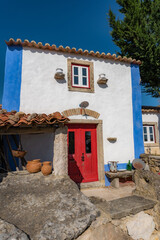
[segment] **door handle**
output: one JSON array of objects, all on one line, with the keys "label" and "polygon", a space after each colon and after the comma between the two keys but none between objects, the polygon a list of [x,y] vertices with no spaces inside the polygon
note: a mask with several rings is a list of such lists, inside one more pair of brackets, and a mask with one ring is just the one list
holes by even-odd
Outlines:
[{"label": "door handle", "polygon": [[81,160],[84,161],[84,153],[82,153]]}]

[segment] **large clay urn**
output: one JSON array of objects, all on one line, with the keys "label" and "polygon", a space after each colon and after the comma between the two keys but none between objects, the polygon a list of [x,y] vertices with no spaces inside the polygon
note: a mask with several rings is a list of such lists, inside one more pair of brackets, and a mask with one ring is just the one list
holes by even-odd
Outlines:
[{"label": "large clay urn", "polygon": [[29,173],[35,173],[40,172],[41,168],[41,166],[40,159],[34,159],[36,160],[28,161],[26,167],[26,168]]},{"label": "large clay urn", "polygon": [[41,172],[44,173],[42,174],[46,176],[52,173],[52,163],[50,161],[46,161],[42,163],[43,165],[41,169]]}]

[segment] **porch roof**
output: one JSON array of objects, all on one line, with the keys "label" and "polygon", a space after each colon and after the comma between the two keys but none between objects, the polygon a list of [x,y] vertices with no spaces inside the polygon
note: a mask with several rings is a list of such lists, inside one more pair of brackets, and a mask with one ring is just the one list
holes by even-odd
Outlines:
[{"label": "porch roof", "polygon": [[142,106],[142,113],[160,113],[160,105],[158,106]]},{"label": "porch roof", "polygon": [[0,110],[0,128],[5,127],[9,128],[12,127],[20,127],[18,126],[25,127],[43,126],[47,125],[49,126],[58,125],[69,121],[69,119],[65,117],[58,112],[55,112],[48,115],[44,114],[39,114],[35,113],[31,114],[26,114],[22,112],[18,112],[14,111],[8,112],[7,111],[3,109],[4,110]]}]

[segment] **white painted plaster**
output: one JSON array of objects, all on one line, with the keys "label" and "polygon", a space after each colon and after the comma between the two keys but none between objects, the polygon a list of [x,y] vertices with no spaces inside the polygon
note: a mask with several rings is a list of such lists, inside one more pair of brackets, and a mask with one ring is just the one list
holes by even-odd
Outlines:
[{"label": "white painted plaster", "polygon": [[23,148],[27,153],[25,157],[25,158],[27,161],[35,159],[41,159],[41,161],[52,161],[53,163],[53,158],[54,140],[54,133],[49,133],[47,134],[29,134],[21,135],[21,140]]},{"label": "white painted plaster", "polygon": [[95,120],[95,118],[91,116],[85,115],[72,115],[74,116],[69,116],[69,119],[76,119],[89,120]]},{"label": "white painted plaster", "polygon": [[[105,59],[101,59],[78,55],[50,51],[46,50],[46,51],[27,48],[24,48],[23,52],[22,77],[20,103],[20,110],[29,113],[49,113],[57,111],[61,112],[68,109],[77,108],[82,101],[89,101],[89,109],[96,111],[101,114],[100,115],[99,119],[103,120],[104,159],[105,164],[109,161],[115,160],[124,163],[134,159],[133,127],[132,104],[131,73],[130,64],[117,62]],[[76,92],[68,91],[67,76],[67,58],[71,58],[83,60],[92,61],[94,65],[94,81],[95,93]],[[61,83],[53,79],[57,68],[62,68],[65,74],[66,79],[66,83]],[[108,79],[107,88],[100,87],[97,82],[100,73],[105,73]],[[111,143],[106,139],[109,137],[117,137],[117,142]],[[79,116],[80,120],[86,117]],[[78,119],[76,115],[74,119]]]}]

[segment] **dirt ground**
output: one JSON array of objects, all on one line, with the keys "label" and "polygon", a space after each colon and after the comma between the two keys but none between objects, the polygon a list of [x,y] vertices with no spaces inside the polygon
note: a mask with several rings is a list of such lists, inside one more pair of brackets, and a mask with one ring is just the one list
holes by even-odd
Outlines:
[{"label": "dirt ground", "polygon": [[93,188],[83,189],[80,191],[88,197],[92,197],[91,196],[102,198],[106,200],[107,201],[115,200],[116,199],[125,197],[130,196],[131,196],[133,191],[135,188],[135,186],[133,182],[126,184],[120,184],[120,187],[118,188],[109,187],[101,188]]}]

